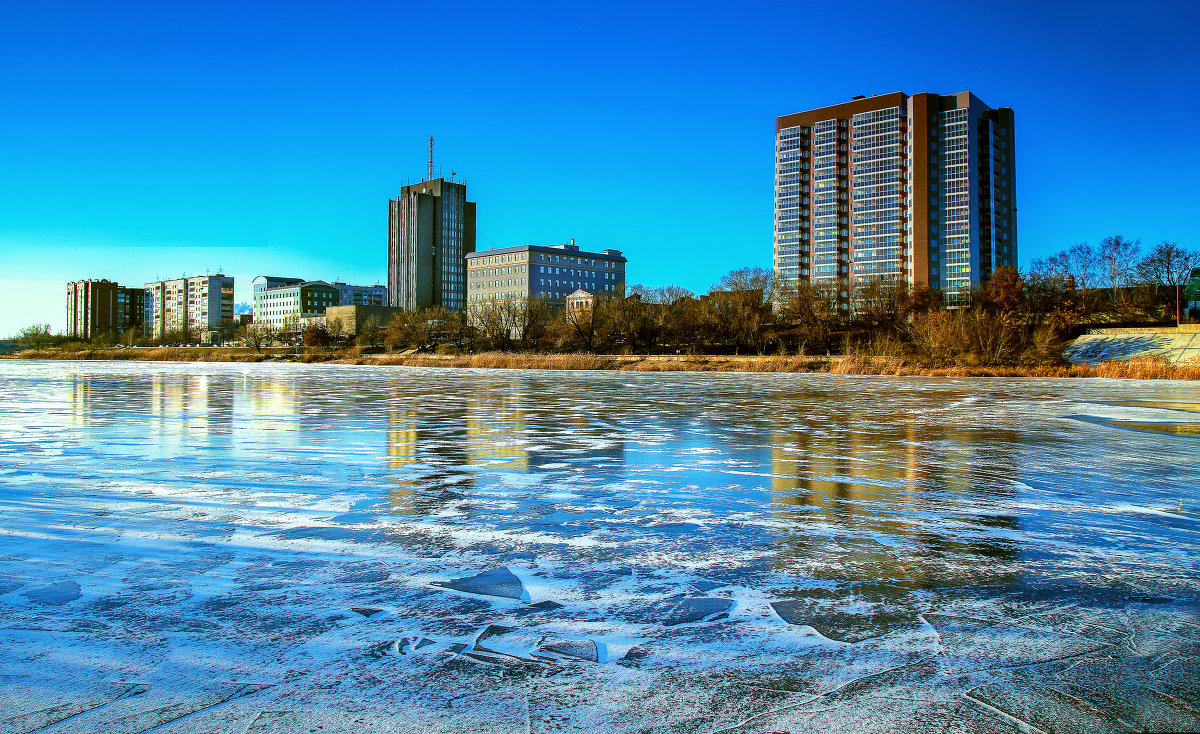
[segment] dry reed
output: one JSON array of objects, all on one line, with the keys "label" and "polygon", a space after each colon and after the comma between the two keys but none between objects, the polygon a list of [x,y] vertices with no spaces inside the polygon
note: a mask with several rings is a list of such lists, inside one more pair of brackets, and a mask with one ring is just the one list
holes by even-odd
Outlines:
[{"label": "dry reed", "polygon": [[593,370],[654,372],[679,371],[782,373],[829,373],[843,375],[877,375],[947,377],[1092,377],[1120,379],[1200,380],[1200,363],[1175,364],[1162,357],[1147,357],[1096,364],[1004,366],[982,365],[954,366],[925,366],[901,356],[866,354],[857,349],[844,357],[775,356],[770,357],[686,355],[653,356],[490,352],[468,355],[362,354],[360,350],[320,351],[311,350],[300,354],[258,353],[250,349],[226,348],[165,348],[141,349],[92,348],[75,351],[49,349],[27,350],[15,355],[20,359],[245,362],[283,361],[308,363],[323,362],[354,365],[494,369]]}]

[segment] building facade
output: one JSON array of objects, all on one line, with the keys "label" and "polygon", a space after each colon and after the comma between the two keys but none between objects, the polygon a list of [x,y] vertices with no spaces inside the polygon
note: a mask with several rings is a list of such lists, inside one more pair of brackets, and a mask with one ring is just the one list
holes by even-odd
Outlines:
[{"label": "building facade", "polygon": [[298,285],[306,282],[303,278],[261,275],[254,278],[252,282],[252,313],[254,322],[267,322],[266,305],[266,290],[286,286]]},{"label": "building facade", "polygon": [[403,312],[403,309],[377,305],[342,305],[329,307],[325,312],[325,322],[330,331],[339,337],[348,337],[358,335],[371,326],[377,329],[385,328],[390,320]]},{"label": "building facade", "polygon": [[144,322],[148,335],[155,339],[162,339],[165,334],[175,332],[188,339],[205,342],[220,342],[233,327],[234,317],[234,277],[219,274],[159,281],[145,284],[144,309]]},{"label": "building facade", "polygon": [[778,117],[776,128],[774,266],[777,281],[784,287],[804,282],[834,286],[843,305],[850,306],[855,288],[873,279],[929,286],[942,291],[950,304],[964,303],[971,289],[987,279],[996,268],[1017,264],[1014,120],[1011,108],[991,108],[969,92],[947,95],[896,92]]},{"label": "building facade", "polygon": [[144,312],[144,289],[124,287],[107,279],[93,280],[89,279],[67,283],[67,320],[66,335],[70,337],[89,339],[101,334],[121,334],[130,329],[142,327]]},{"label": "building facade", "polygon": [[338,289],[340,296],[338,305],[343,306],[359,305],[370,306],[387,306],[387,287],[380,284],[368,286],[357,286],[339,282],[334,282],[330,284]]},{"label": "building facade", "polygon": [[476,204],[466,199],[466,184],[438,178],[403,187],[400,196],[389,201],[388,277],[387,292],[390,306],[414,310],[437,305],[460,310],[466,306],[466,279],[464,258],[475,251]]},{"label": "building facade", "polygon": [[324,317],[327,307],[340,305],[341,293],[337,287],[324,281],[304,281],[294,278],[271,276],[257,276],[253,282],[253,306],[254,322],[263,323],[282,331],[296,331],[302,328],[305,320]]},{"label": "building facade", "polygon": [[466,257],[468,310],[475,310],[488,301],[538,297],[562,306],[567,297],[578,289],[594,294],[613,293],[623,291],[627,260],[618,249],[606,249],[601,252],[585,252],[572,243],[543,246],[526,245],[477,252]]}]

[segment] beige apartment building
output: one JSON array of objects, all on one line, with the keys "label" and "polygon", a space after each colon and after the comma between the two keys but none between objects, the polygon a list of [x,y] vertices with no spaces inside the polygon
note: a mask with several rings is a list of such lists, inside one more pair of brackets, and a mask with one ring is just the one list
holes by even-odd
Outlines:
[{"label": "beige apartment building", "polygon": [[234,277],[219,274],[159,281],[145,284],[145,305],[144,324],[150,338],[160,339],[167,333],[187,330],[189,339],[202,342],[222,342],[226,332],[232,329],[234,320]]},{"label": "beige apartment building", "polygon": [[484,304],[491,301],[539,297],[556,305],[564,305],[568,296],[578,290],[599,294],[619,292],[624,288],[627,260],[618,249],[606,249],[601,252],[582,251],[573,241],[569,243],[544,246],[526,245],[477,252],[466,256],[468,311],[476,311]]}]

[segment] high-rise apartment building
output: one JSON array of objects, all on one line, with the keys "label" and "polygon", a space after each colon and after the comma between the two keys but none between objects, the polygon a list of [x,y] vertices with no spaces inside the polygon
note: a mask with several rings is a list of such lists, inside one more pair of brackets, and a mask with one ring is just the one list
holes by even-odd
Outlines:
[{"label": "high-rise apartment building", "polygon": [[465,256],[475,252],[476,203],[466,200],[466,184],[438,178],[403,187],[399,197],[389,200],[388,276],[387,292],[390,306],[414,310],[435,305],[462,310],[466,304]]},{"label": "high-rise apartment building", "polygon": [[960,303],[998,267],[1017,264],[1014,133],[1012,109],[989,107],[969,92],[947,95],[896,92],[778,117],[776,137],[774,270],[782,286],[805,282],[834,284],[844,307],[852,303],[854,289],[873,279],[927,285],[943,291],[949,304]]},{"label": "high-rise apartment building", "polygon": [[124,287],[107,279],[93,280],[89,279],[67,283],[67,336],[88,339],[104,333],[119,334],[142,325],[144,302],[144,289]]},{"label": "high-rise apartment building", "polygon": [[205,276],[187,277],[145,284],[145,308],[144,323],[151,338],[160,339],[167,333],[175,332],[186,338],[207,342],[223,341],[223,334],[233,328],[234,277],[219,274]]},{"label": "high-rise apartment building", "polygon": [[618,249],[606,249],[601,252],[582,251],[573,241],[569,244],[543,246],[525,245],[477,252],[467,257],[468,308],[473,311],[487,301],[524,299],[535,297],[560,305],[575,291],[583,290],[594,295],[621,292],[624,286],[627,260]]}]

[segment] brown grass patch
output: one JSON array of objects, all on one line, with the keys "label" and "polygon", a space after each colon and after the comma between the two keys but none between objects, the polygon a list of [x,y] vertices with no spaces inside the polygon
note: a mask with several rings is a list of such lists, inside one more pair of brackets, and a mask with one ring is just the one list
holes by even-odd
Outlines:
[{"label": "brown grass patch", "polygon": [[322,351],[310,350],[297,355],[271,350],[260,353],[248,348],[164,348],[144,349],[85,349],[74,351],[51,349],[27,350],[15,355],[21,359],[246,362],[277,361],[385,366],[486,369],[597,370],[656,372],[678,371],[685,372],[824,373],[832,374],[949,377],[1096,377],[1114,379],[1200,380],[1200,363],[1174,364],[1162,357],[1147,357],[1089,365],[971,366],[927,367],[900,356],[873,356],[856,351],[846,357],[658,355],[654,356],[491,352],[467,355],[365,354],[356,349]]}]

